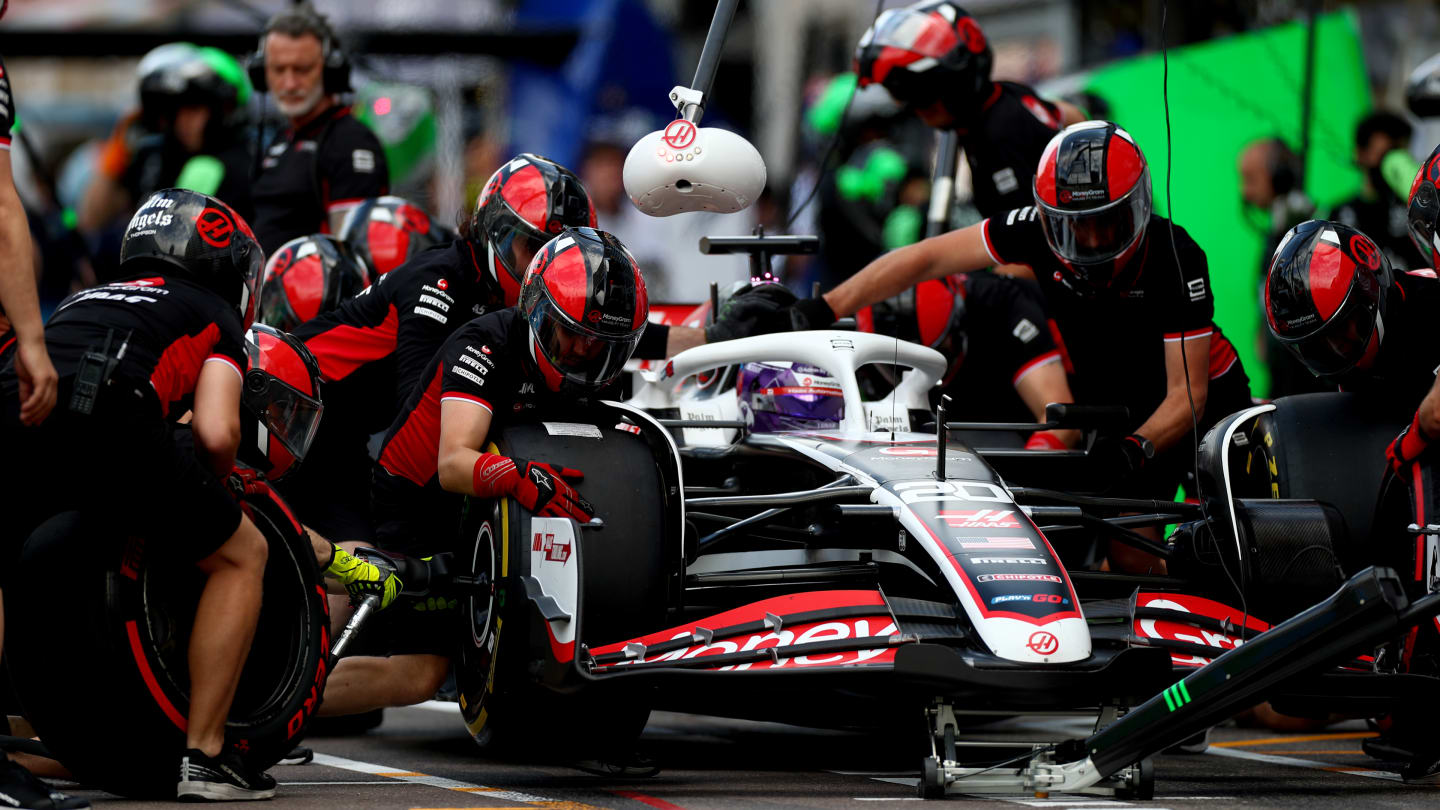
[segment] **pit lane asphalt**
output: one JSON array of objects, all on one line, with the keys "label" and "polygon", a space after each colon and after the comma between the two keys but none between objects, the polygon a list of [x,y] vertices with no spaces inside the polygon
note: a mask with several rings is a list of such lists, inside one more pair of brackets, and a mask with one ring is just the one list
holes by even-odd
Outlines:
[{"label": "pit lane asphalt", "polygon": [[[916,741],[657,712],[641,740],[641,751],[659,761],[662,774],[648,779],[601,778],[567,767],[508,762],[481,755],[464,729],[453,705],[433,704],[388,712],[381,727],[359,736],[310,738],[318,760],[305,766],[278,766],[270,772],[280,783],[278,797],[264,806],[289,810],[335,810],[547,807],[559,810],[618,809],[842,807],[866,810],[915,800],[914,773],[919,764]],[[1163,755],[1156,758],[1156,799],[1118,801],[1094,796],[1052,794],[1044,800],[1022,795],[1001,800],[951,796],[946,807],[1014,806],[1101,809],[1109,807],[1162,808],[1299,807],[1311,808],[1440,807],[1440,786],[1404,786],[1360,752],[1360,741],[1369,734],[1360,722],[1349,722],[1307,735],[1223,727],[1213,732],[1210,751],[1201,755]],[[1015,719],[993,726],[1018,739],[1047,739],[1084,735],[1083,721]],[[129,801],[82,788],[71,790],[107,810],[167,807],[170,803]]]}]

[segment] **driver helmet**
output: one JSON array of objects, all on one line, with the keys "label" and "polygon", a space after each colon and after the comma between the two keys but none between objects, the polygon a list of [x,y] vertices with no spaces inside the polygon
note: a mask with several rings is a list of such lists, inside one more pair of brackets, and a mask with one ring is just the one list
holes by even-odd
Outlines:
[{"label": "driver helmet", "polygon": [[1127,289],[1138,275],[1139,265],[1125,272],[1142,243],[1152,210],[1152,189],[1146,160],[1131,135],[1111,122],[1089,121],[1075,124],[1057,133],[1044,149],[1033,183],[1033,194],[1047,243],[1063,268],[1057,275],[1070,289],[1086,295],[1113,289]]},{"label": "driver helmet", "polygon": [[248,329],[254,320],[257,281],[265,256],[248,223],[219,198],[185,189],[171,188],[157,191],[139,206],[126,228],[120,250],[121,279],[135,272],[146,272],[140,267],[127,265],[157,261],[167,263],[186,277],[219,295],[240,314],[243,328]]},{"label": "driver helmet", "polygon": [[480,276],[495,298],[502,299],[506,307],[516,305],[527,267],[545,244],[566,228],[596,228],[595,208],[579,178],[571,171],[548,159],[524,152],[506,164],[489,177],[478,198],[475,212],[464,228],[464,235],[476,249],[476,259],[485,263]]},{"label": "driver helmet", "polygon": [[647,324],[649,311],[647,288],[637,262],[619,239],[606,232],[586,227],[567,228],[541,248],[527,268],[520,294],[519,308],[529,327],[529,354],[546,387],[553,392],[593,393],[614,380],[631,357]]},{"label": "driver helmet", "polygon": [[320,394],[320,371],[316,361],[300,339],[263,324],[255,324],[247,333],[245,342],[250,367],[245,375],[242,402],[246,418],[242,420],[242,439],[238,455],[239,460],[272,480],[278,480],[295,469],[303,459],[315,435],[323,409]]},{"label": "driver helmet", "polygon": [[1269,264],[1264,292],[1267,325],[1272,335],[1288,349],[1317,377],[1335,377],[1357,368],[1363,370],[1372,367],[1384,337],[1386,300],[1394,278],[1387,258],[1374,241],[1356,229],[1331,221],[1309,220],[1286,232]]},{"label": "driver helmet", "polygon": [[860,39],[853,59],[861,88],[874,84],[882,84],[896,101],[913,109],[925,109],[939,101],[956,123],[963,124],[972,120],[990,94],[993,54],[984,34],[973,17],[957,4],[946,0],[926,0],[906,7],[884,11]]},{"label": "driver helmet", "polygon": [[429,247],[453,240],[455,235],[415,204],[395,195],[366,199],[348,213],[337,235],[377,278],[389,272]]},{"label": "driver helmet", "polygon": [[844,417],[844,401],[840,382],[824,369],[801,363],[775,362],[749,362],[742,367],[738,387],[740,413],[754,433],[793,431],[826,430],[837,428]]},{"label": "driver helmet", "polygon": [[1434,267],[1436,250],[1440,245],[1440,240],[1437,236],[1437,222],[1440,218],[1440,146],[1438,146],[1423,163],[1412,184],[1409,196],[1407,222],[1410,238],[1417,249]]},{"label": "driver helmet", "polygon": [[344,301],[356,295],[369,285],[369,275],[345,243],[329,235],[313,234],[288,241],[275,251],[265,265],[260,288],[258,321],[287,332],[323,313],[336,308]]}]

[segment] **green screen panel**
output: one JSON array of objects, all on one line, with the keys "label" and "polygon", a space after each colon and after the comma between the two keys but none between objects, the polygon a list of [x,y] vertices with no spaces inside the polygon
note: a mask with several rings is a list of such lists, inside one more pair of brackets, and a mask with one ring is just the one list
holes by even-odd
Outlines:
[{"label": "green screen panel", "polygon": [[[1241,205],[1237,164],[1241,149],[1256,139],[1279,136],[1298,151],[1300,142],[1306,27],[1297,22],[1172,50],[1169,55],[1168,93],[1171,135],[1174,219],[1206,250],[1216,301],[1216,322],[1237,347],[1252,382],[1253,395],[1268,392],[1268,373],[1257,361],[1256,341],[1263,324],[1259,300],[1262,256],[1269,213],[1247,219]],[[1349,11],[1321,15],[1317,23],[1314,102],[1305,190],[1323,212],[1358,192],[1363,178],[1352,162],[1354,126],[1371,108],[1357,21]],[[1166,216],[1166,126],[1162,90],[1162,58],[1157,54],[1126,60],[1094,71],[1085,88],[1110,103],[1112,119],[1134,136],[1147,157],[1154,186],[1156,212]]]}]

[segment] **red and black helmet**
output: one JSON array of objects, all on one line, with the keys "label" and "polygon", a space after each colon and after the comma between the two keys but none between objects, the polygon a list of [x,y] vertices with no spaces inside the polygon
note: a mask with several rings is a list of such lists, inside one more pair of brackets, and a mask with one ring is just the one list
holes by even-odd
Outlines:
[{"label": "red and black helmet", "polygon": [[1299,224],[1286,233],[1269,263],[1264,295],[1267,324],[1272,335],[1285,346],[1316,376],[1337,376],[1356,368],[1370,368],[1383,340],[1386,300],[1393,283],[1393,273],[1384,252],[1368,236],[1353,228],[1332,221],[1312,220]]},{"label": "red and black helmet", "polygon": [[1415,178],[1409,195],[1408,226],[1410,238],[1420,253],[1431,261],[1433,268],[1437,250],[1440,246],[1440,240],[1437,236],[1437,222],[1440,218],[1440,147],[1438,145],[1422,165]]},{"label": "red and black helmet", "polygon": [[315,359],[300,339],[263,324],[256,324],[247,332],[246,340],[249,368],[245,375],[242,403],[247,415],[242,422],[242,440],[238,454],[239,460],[273,480],[277,480],[295,468],[303,459],[316,432],[323,409],[320,392],[320,371]]},{"label": "red and black helmet", "polygon": [[593,392],[614,380],[629,360],[646,326],[649,308],[645,282],[635,259],[616,237],[603,231],[585,227],[564,229],[561,234],[544,245],[528,266],[520,296],[520,308],[529,325],[531,356],[546,386],[552,391]]},{"label": "red and black helmet", "polygon": [[287,241],[270,257],[263,270],[257,318],[259,322],[287,332],[322,313],[333,309],[368,286],[369,274],[344,243],[334,237],[323,234],[313,234]]},{"label": "red and black helmet", "polygon": [[1121,274],[1142,243],[1152,210],[1152,189],[1146,160],[1130,134],[1110,122],[1088,121],[1072,125],[1057,133],[1044,149],[1033,183],[1033,194],[1048,245],[1067,271],[1062,280],[1078,291],[1087,292],[1126,287],[1135,274]]},{"label": "red and black helmet", "polygon": [[855,52],[855,68],[861,88],[873,83],[882,84],[897,101],[913,108],[923,108],[940,101],[953,118],[961,122],[971,120],[981,104],[988,96],[993,55],[985,36],[973,17],[957,4],[946,0],[925,0],[906,7],[884,11],[860,39]]},{"label": "red and black helmet", "polygon": [[189,278],[222,296],[240,315],[245,329],[254,321],[256,285],[265,256],[248,223],[226,204],[215,197],[184,189],[171,188],[154,192],[136,211],[125,230],[120,251],[121,277],[148,271],[140,267],[126,267],[133,262],[145,263],[160,261],[172,265]]},{"label": "red and black helmet", "polygon": [[941,351],[949,363],[946,379],[962,364],[968,345],[965,323],[966,311],[964,278],[959,274],[940,279],[927,280],[885,301],[863,308],[856,313],[857,325],[860,331],[893,336]]},{"label": "red and black helmet", "polygon": [[489,178],[478,197],[476,209],[467,229],[467,235],[477,250],[477,258],[485,262],[484,279],[498,297],[503,297],[505,306],[514,306],[519,298],[521,283],[527,267],[543,246],[567,227],[596,227],[595,208],[578,176],[571,171],[548,159],[524,152],[505,164]]},{"label": "red and black helmet", "polygon": [[425,249],[454,239],[455,235],[415,204],[397,196],[383,196],[365,200],[350,211],[340,229],[338,236],[366,266],[373,275],[371,281],[391,271]]}]

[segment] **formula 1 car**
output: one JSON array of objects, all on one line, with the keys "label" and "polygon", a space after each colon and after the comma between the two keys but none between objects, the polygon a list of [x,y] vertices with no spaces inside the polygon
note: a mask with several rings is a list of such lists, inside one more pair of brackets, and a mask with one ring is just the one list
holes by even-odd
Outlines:
[{"label": "formula 1 car", "polygon": [[[1209,494],[1202,505],[1103,498],[1019,485],[1053,468],[1057,478],[1084,478],[1085,451],[985,451],[949,438],[950,429],[983,427],[939,421],[930,433],[909,429],[930,414],[926,396],[945,366],[934,350],[872,334],[823,331],[750,338],[696,348],[650,374],[632,400],[549,416],[508,429],[495,441],[500,452],[548,459],[589,472],[582,488],[600,510],[593,524],[529,516],[509,501],[471,502],[467,554],[452,564],[464,597],[465,644],[456,670],[462,713],[476,741],[486,745],[618,744],[637,736],[652,707],[829,727],[881,727],[926,722],[932,747],[921,768],[921,795],[1061,789],[1143,798],[1154,791],[1149,756],[1237,710],[1269,698],[1293,712],[1345,710],[1374,715],[1435,693],[1436,678],[1402,672],[1371,654],[1399,631],[1440,610],[1436,597],[1409,598],[1392,572],[1340,565],[1346,522],[1333,505],[1316,501],[1238,498],[1233,481],[1252,448],[1246,439],[1276,406],[1232,415],[1207,436],[1200,473]],[[827,372],[844,404],[831,428],[761,432],[743,418],[731,384],[737,366],[761,359]],[[1092,712],[1104,744],[1091,756],[1084,740],[1022,752],[1025,765],[999,770],[963,738],[977,717]],[[1077,526],[1168,558],[1171,577],[1072,570],[1064,561]],[[857,380],[867,365],[906,370],[898,385],[879,401],[865,402]],[[1051,406],[1049,427],[1089,427],[1109,413]],[[1164,544],[1152,543],[1130,529],[1165,522],[1182,524]]]}]

